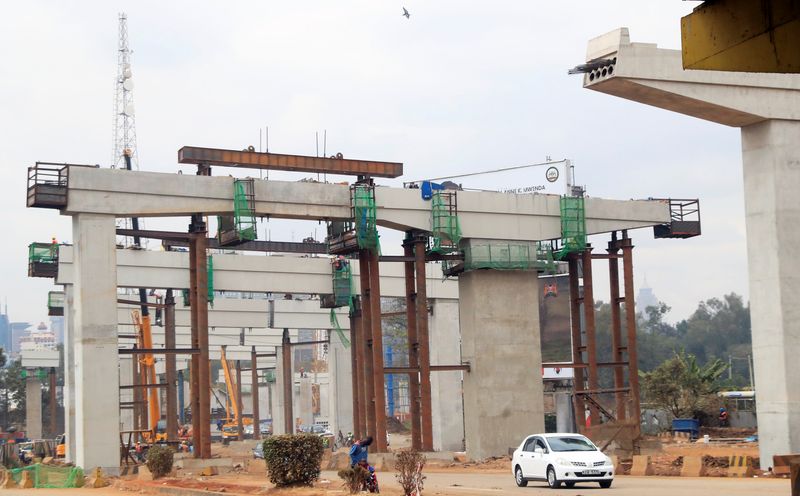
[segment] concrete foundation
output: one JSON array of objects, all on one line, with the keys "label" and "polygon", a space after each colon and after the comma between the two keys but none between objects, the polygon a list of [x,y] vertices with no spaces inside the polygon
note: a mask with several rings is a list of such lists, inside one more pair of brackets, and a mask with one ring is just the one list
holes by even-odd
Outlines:
[{"label": "concrete foundation", "polygon": [[536,272],[481,270],[467,272],[459,276],[460,308],[460,321],[463,359],[471,364],[471,371],[464,375],[465,436],[467,456],[472,459],[481,459],[491,456],[506,455],[510,447],[516,447],[527,434],[544,431],[543,390],[541,371],[540,337],[538,307],[538,280]]},{"label": "concrete foundation", "polygon": [[119,474],[119,371],[116,303],[117,295],[115,230],[115,218],[109,215],[87,214],[73,215],[74,267],[74,334],[72,339],[75,347],[75,380],[76,464],[88,471],[100,466],[106,474]]},{"label": "concrete foundation", "polygon": [[[433,447],[435,451],[460,451],[464,449],[464,419],[462,377],[462,371],[449,371],[431,373],[432,406],[433,430]],[[430,300],[433,310],[429,320],[430,357],[432,365],[452,365],[461,363],[461,349],[459,323],[459,305],[457,300]]]},{"label": "concrete foundation", "polygon": [[772,460],[773,455],[800,452],[800,384],[796,379],[800,374],[800,328],[797,324],[800,319],[800,234],[797,229],[800,224],[800,203],[796,197],[800,188],[800,122],[771,120],[742,128],[742,141],[749,272],[752,337],[760,453],[763,468],[769,466],[762,460]]},{"label": "concrete foundation", "polygon": [[571,394],[567,392],[558,392],[554,394],[554,398],[556,413],[556,428],[558,432],[574,432],[575,428],[574,411],[571,399]]},{"label": "concrete foundation", "polygon": [[26,379],[26,434],[29,439],[42,439],[42,385],[34,370],[29,370]]}]

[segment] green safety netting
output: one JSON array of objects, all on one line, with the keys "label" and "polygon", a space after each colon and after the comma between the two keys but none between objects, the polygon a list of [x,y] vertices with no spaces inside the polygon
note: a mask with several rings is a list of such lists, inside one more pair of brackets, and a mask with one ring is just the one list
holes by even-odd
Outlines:
[{"label": "green safety netting", "polygon": [[431,231],[433,240],[430,250],[437,253],[449,253],[458,250],[458,245],[461,239],[461,232],[455,204],[455,192],[434,191],[431,201],[432,207],[431,213],[432,227]]},{"label": "green safety netting", "polygon": [[267,383],[273,383],[276,381],[275,374],[273,370],[266,370],[264,376]]},{"label": "green safety netting", "polygon": [[349,339],[348,339],[338,321],[338,317],[336,313],[334,308],[331,308],[330,313],[330,322],[333,327],[336,331],[341,341],[345,347],[349,347],[350,343]]},{"label": "green safety netting", "polygon": [[548,256],[538,243],[521,242],[488,241],[482,242],[474,240],[464,247],[464,270],[486,269],[503,270],[555,270],[555,265],[552,256]]},{"label": "green safety netting", "polygon": [[351,306],[352,308],[353,286],[352,272],[349,261],[343,260],[337,260],[333,265],[332,276],[334,303],[336,307]]},{"label": "green safety netting", "polygon": [[241,239],[250,241],[256,239],[256,225],[253,190],[253,180],[237,180],[234,181],[234,212],[235,228]]},{"label": "green safety netting", "polygon": [[568,254],[581,251],[585,248],[587,239],[584,201],[584,197],[562,196],[560,200],[562,243],[562,247],[558,254],[558,259],[564,259]]},{"label": "green safety netting", "polygon": [[56,263],[58,256],[58,244],[54,243],[33,243],[29,245],[29,262],[48,263]]},{"label": "green safety netting", "polygon": [[376,221],[377,214],[373,188],[367,185],[355,185],[353,189],[353,210],[358,246],[361,249],[367,249],[376,252],[380,252],[379,239]]},{"label": "green safety netting", "polygon": [[38,463],[26,467],[9,470],[9,475],[18,485],[26,473],[29,480],[32,480],[34,488],[73,488],[82,487],[84,482],[84,475],[81,467],[60,467],[38,464]]},{"label": "green safety netting", "polygon": [[48,293],[48,301],[47,306],[50,308],[56,308],[64,306],[65,297],[65,293],[60,291],[52,291]]}]

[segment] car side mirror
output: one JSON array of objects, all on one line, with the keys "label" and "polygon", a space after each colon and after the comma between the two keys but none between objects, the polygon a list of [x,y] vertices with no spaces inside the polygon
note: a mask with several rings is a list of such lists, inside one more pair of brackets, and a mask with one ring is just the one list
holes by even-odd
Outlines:
[{"label": "car side mirror", "polygon": [[539,454],[544,454],[544,449],[540,447],[536,447],[534,450],[534,453]]}]

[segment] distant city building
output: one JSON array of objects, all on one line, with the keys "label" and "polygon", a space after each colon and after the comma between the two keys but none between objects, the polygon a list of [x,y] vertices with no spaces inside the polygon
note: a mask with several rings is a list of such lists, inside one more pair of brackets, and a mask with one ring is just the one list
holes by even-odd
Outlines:
[{"label": "distant city building", "polygon": [[20,341],[23,336],[27,334],[27,330],[32,324],[25,322],[11,322],[11,355],[15,356],[19,354],[20,348]]},{"label": "distant city building", "polygon": [[56,343],[64,343],[64,331],[65,321],[63,316],[54,316],[50,318],[50,328],[52,332],[55,336]]},{"label": "distant city building", "polygon": [[4,351],[6,355],[10,354],[12,342],[12,334],[11,325],[6,309],[6,313],[0,313],[0,346]]},{"label": "distant city building", "polygon": [[645,278],[642,286],[638,292],[636,302],[636,311],[646,317],[646,307],[657,306],[659,302],[652,289],[648,285],[646,278]]},{"label": "distant city building", "polygon": [[31,351],[52,350],[56,348],[56,335],[42,322],[34,329],[30,329],[28,333],[20,338],[19,347],[19,352]]}]

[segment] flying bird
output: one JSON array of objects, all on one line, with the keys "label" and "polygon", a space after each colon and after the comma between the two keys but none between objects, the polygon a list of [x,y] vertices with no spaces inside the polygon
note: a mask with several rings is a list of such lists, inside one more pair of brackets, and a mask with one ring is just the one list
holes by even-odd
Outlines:
[{"label": "flying bird", "polygon": [[403,8],[403,16],[407,18],[408,19],[410,19],[410,14],[406,8],[404,6]]}]

